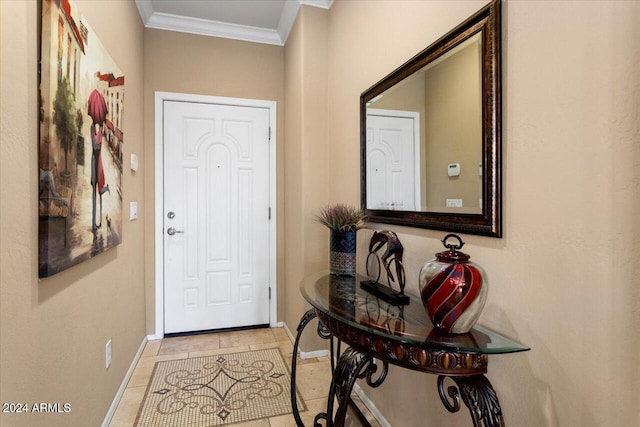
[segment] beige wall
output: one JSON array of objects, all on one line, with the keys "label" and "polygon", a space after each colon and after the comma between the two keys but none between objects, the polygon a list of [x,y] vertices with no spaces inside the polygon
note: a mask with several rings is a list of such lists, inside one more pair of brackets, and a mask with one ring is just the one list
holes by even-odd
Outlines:
[{"label": "beige wall", "polygon": [[155,226],[154,192],[155,170],[154,95],[156,91],[276,101],[277,105],[276,159],[277,165],[277,217],[278,321],[284,318],[284,299],[285,295],[283,283],[284,271],[284,172],[284,47],[159,30],[145,29],[144,34],[144,94],[145,116],[144,120],[145,160],[144,173],[147,184],[146,201],[148,208],[144,214],[146,235],[145,246],[145,264],[147,273],[145,282],[147,309],[147,332],[155,333],[155,266],[154,234]]},{"label": "beige wall", "polygon": [[[423,153],[426,169],[426,185],[427,189],[426,210],[430,212],[480,213],[479,200],[483,195],[479,173],[479,165],[482,161],[482,73],[478,72],[481,65],[480,45],[474,42],[428,70],[425,74],[426,109],[424,118],[426,137]],[[460,175],[456,177],[448,177],[448,165],[452,163],[460,163]],[[463,208],[446,208],[446,199],[462,199]]]},{"label": "beige wall", "polygon": [[[640,3],[596,1],[574,2],[507,1],[503,3],[504,239],[463,235],[468,253],[487,270],[490,282],[489,298],[480,322],[532,347],[531,352],[491,357],[488,375],[501,398],[507,425],[528,426],[578,426],[639,425],[640,386],[638,318],[640,295],[638,290],[640,213],[640,119],[640,26]],[[484,5],[486,1],[337,1],[329,10],[328,103],[329,178],[318,188],[304,186],[305,193],[330,187],[330,200],[359,203],[359,94]],[[439,402],[435,377],[393,369],[381,388],[369,392],[378,407],[393,426],[442,425],[471,425],[467,411],[451,416]],[[404,246],[411,292],[417,292],[416,280],[420,266],[441,248],[442,232],[401,227],[375,225],[398,232]],[[359,243],[365,242],[371,232],[359,232]]]},{"label": "beige wall", "polygon": [[[285,261],[286,283],[286,305],[285,322],[294,334],[303,312],[311,307],[300,298],[299,285],[303,277],[326,267],[328,252],[328,229],[313,221],[314,215],[323,206],[329,203],[328,168],[330,142],[327,138],[327,54],[327,11],[304,6],[300,11],[285,48],[286,105],[287,109],[286,121],[285,190],[286,242]],[[305,334],[301,346],[303,352],[322,345],[314,334]]]},{"label": "beige wall", "polygon": [[[123,244],[77,266],[46,279],[38,280],[38,189],[37,176],[38,104],[37,64],[38,52],[37,1],[0,1],[1,56],[0,75],[0,303],[0,402],[26,402],[71,403],[71,412],[67,414],[0,414],[0,426],[96,426],[101,424],[131,362],[145,335],[144,312],[144,221],[123,221]],[[76,4],[126,77],[126,100],[124,131],[126,137],[124,158],[134,151],[143,159],[142,130],[142,58],[143,36],[139,14],[133,2],[82,1]],[[144,213],[144,180],[142,176],[133,176],[126,166],[123,174],[124,206],[135,199]],[[105,343],[112,339],[112,366],[105,370]]]}]

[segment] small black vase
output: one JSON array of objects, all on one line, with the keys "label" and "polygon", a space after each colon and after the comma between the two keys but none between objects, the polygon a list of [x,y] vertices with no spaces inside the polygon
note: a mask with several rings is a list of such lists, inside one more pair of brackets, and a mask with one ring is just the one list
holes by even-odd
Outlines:
[{"label": "small black vase", "polygon": [[355,276],[356,270],[356,231],[352,231],[342,232],[331,230],[330,237],[330,274],[348,276]]}]

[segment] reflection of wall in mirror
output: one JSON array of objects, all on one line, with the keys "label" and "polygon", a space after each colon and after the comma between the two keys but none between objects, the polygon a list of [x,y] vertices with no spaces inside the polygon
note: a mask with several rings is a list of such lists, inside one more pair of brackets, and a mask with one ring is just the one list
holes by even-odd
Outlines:
[{"label": "reflection of wall in mirror", "polygon": [[[427,144],[422,151],[424,158],[426,181],[428,190],[422,200],[426,202],[426,210],[433,212],[481,213],[480,200],[482,196],[482,177],[479,172],[479,166],[482,161],[482,89],[481,74],[478,70],[481,62],[481,51],[479,43],[472,43],[426,71],[425,82],[426,103],[424,118],[424,126]],[[458,177],[449,177],[447,173],[448,165],[452,163],[459,163],[461,172]],[[463,199],[463,208],[446,208],[446,199]]]}]

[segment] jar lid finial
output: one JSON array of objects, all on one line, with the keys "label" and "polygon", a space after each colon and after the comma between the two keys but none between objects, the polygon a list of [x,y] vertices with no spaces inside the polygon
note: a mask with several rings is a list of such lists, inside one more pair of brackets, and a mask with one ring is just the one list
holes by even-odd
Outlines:
[{"label": "jar lid finial", "polygon": [[[442,240],[443,246],[448,249],[448,251],[437,253],[436,256],[439,261],[446,262],[465,262],[469,260],[470,256],[464,253],[459,251],[465,244],[459,236],[452,233],[445,236]],[[459,244],[450,243],[446,242],[451,238],[456,238]]]}]

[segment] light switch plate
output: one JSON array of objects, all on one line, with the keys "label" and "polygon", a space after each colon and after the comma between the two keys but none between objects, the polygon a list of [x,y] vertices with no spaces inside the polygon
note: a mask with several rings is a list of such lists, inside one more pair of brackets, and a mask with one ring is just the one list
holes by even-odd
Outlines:
[{"label": "light switch plate", "polygon": [[131,152],[130,162],[130,166],[131,170],[135,172],[136,171],[138,170],[138,158],[136,154],[132,153]]},{"label": "light switch plate", "polygon": [[446,207],[459,208],[460,208],[463,206],[462,201],[462,199],[446,199]]},{"label": "light switch plate", "polygon": [[109,339],[106,344],[105,347],[105,364],[107,369],[110,367],[112,359],[111,339]]},{"label": "light switch plate", "polygon": [[137,202],[130,202],[130,220],[134,220],[138,218],[138,209]]}]

